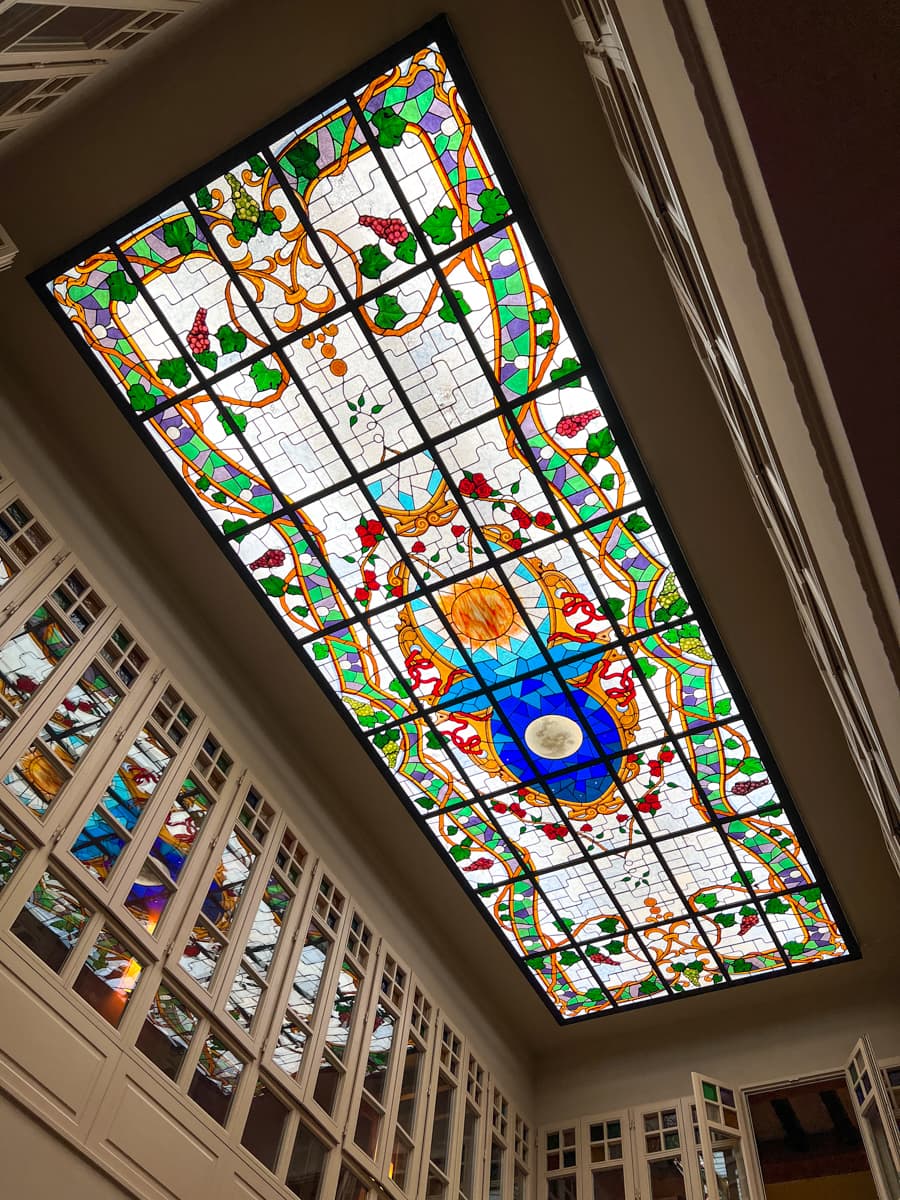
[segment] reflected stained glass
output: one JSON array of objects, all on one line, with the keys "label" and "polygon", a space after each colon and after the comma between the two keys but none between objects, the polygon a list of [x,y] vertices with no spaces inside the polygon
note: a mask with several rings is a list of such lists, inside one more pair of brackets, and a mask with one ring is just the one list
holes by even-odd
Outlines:
[{"label": "reflected stained glass", "polygon": [[627,438],[486,120],[468,115],[475,94],[446,28],[437,24],[420,42],[383,57],[382,69],[322,113],[259,135],[257,151],[197,180],[156,217],[47,275],[50,296],[73,338],[87,345],[110,386],[227,545],[244,576],[345,709],[349,719],[562,1018],[578,1017],[848,955],[847,936],[779,798],[779,786],[726,674],[654,502],[634,474]]}]

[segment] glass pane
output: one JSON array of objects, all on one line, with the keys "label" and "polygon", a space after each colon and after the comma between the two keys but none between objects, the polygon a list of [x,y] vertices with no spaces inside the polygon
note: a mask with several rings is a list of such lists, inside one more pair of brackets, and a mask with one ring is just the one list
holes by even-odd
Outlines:
[{"label": "glass pane", "polygon": [[313,923],[309,929],[298,963],[288,1002],[291,1011],[307,1022],[312,1017],[326,965],[333,942]]},{"label": "glass pane", "polygon": [[456,1087],[441,1075],[438,1080],[434,1108],[430,1149],[430,1161],[445,1174],[448,1162],[449,1140]]},{"label": "glass pane", "polygon": [[291,899],[274,873],[269,879],[258,907],[244,948],[242,962],[232,987],[227,1006],[228,1013],[249,1031],[253,1026],[264,987]]},{"label": "glass pane", "polygon": [[12,924],[12,932],[54,971],[59,971],[76,943],[92,912],[63,883],[49,872],[44,872],[25,905]]},{"label": "glass pane", "polygon": [[505,1160],[505,1148],[497,1142],[492,1140],[490,1153],[489,1168],[488,1200],[502,1200],[503,1192]]},{"label": "glass pane", "polygon": [[242,1145],[252,1153],[267,1169],[274,1170],[289,1109],[268,1087],[263,1080],[257,1083],[242,1137]]},{"label": "glass pane", "polygon": [[344,1078],[344,1068],[332,1057],[326,1052],[321,1059],[313,1095],[315,1101],[327,1114],[332,1114],[334,1110],[340,1088]]},{"label": "glass pane", "polygon": [[327,1147],[301,1121],[296,1135],[285,1182],[288,1189],[303,1200],[320,1200],[322,1177],[327,1156]]},{"label": "glass pane", "polygon": [[163,879],[148,858],[142,871],[133,884],[125,901],[125,906],[135,919],[150,933],[155,933],[160,920],[172,893],[172,885]]},{"label": "glass pane", "polygon": [[472,1200],[475,1192],[478,1135],[480,1120],[478,1113],[467,1105],[464,1117],[461,1153],[460,1182],[460,1195],[468,1200]]},{"label": "glass pane", "polygon": [[41,742],[36,739],[2,779],[3,784],[22,804],[40,817],[45,815],[68,780],[69,776],[64,767]]},{"label": "glass pane", "polygon": [[150,850],[150,854],[164,866],[173,881],[177,880],[213,803],[192,779],[188,778],[183,783]]},{"label": "glass pane", "polygon": [[225,1124],[233,1097],[240,1078],[244,1063],[215,1033],[210,1033],[205,1040],[188,1092],[189,1096],[219,1124]]},{"label": "glass pane", "polygon": [[163,983],[155,995],[136,1043],[138,1049],[171,1079],[175,1079],[183,1061],[197,1024],[197,1016]]},{"label": "glass pane", "polygon": [[110,822],[101,810],[97,809],[88,819],[72,846],[71,852],[88,871],[101,881],[106,880],[127,843],[126,839],[121,830]]},{"label": "glass pane", "polygon": [[875,1162],[874,1166],[880,1179],[884,1181],[892,1198],[900,1195],[900,1177],[894,1165],[886,1132],[877,1105],[872,1102],[861,1119],[868,1125],[874,1147]]},{"label": "glass pane", "polygon": [[628,1200],[625,1189],[624,1168],[618,1168],[613,1170],[595,1171],[592,1176],[592,1200]]},{"label": "glass pane", "polygon": [[649,1164],[651,1185],[651,1194],[652,1200],[688,1200],[687,1186],[685,1180],[681,1158],[675,1159],[658,1160]]},{"label": "glass pane", "polygon": [[116,1028],[134,991],[142,970],[142,965],[118,939],[112,932],[104,928],[99,934],[73,985],[75,991]]},{"label": "glass pane", "polygon": [[367,1200],[368,1190],[364,1183],[352,1172],[347,1167],[342,1167],[339,1179],[335,1200]]},{"label": "glass pane", "polygon": [[578,1200],[576,1181],[574,1176],[556,1177],[547,1181],[547,1194],[548,1200]]},{"label": "glass pane", "polygon": [[424,1056],[423,1052],[411,1037],[408,1042],[404,1063],[398,1112],[398,1123],[407,1134],[412,1135],[417,1105],[420,1069]]},{"label": "glass pane", "polygon": [[377,1152],[379,1136],[383,1117],[381,1111],[368,1098],[364,1093],[361,1098],[354,1135],[354,1143],[371,1158],[375,1158]]},{"label": "glass pane", "polygon": [[405,1191],[408,1184],[412,1182],[410,1173],[411,1169],[413,1148],[411,1143],[403,1134],[398,1131],[395,1136],[389,1167],[389,1176],[399,1189]]},{"label": "glass pane", "polygon": [[9,828],[0,823],[0,891],[7,884],[25,855],[26,849]]},{"label": "glass pane", "polygon": [[514,1172],[513,1187],[513,1200],[525,1200],[526,1195],[528,1175],[520,1166],[516,1165]]},{"label": "glass pane", "polygon": [[26,704],[50,675],[74,644],[75,638],[62,626],[50,607],[42,606],[36,610],[19,631],[0,648],[0,695],[13,710],[18,710]]},{"label": "glass pane", "polygon": [[379,1101],[383,1100],[395,1028],[395,1016],[382,1005],[378,1004],[374,1013],[373,1028],[367,1060],[364,1087],[372,1098]]}]

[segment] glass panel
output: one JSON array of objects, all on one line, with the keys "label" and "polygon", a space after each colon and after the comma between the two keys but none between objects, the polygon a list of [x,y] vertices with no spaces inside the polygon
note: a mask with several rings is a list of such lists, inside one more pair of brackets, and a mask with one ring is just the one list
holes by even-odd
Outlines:
[{"label": "glass panel", "polygon": [[516,1165],[514,1170],[513,1189],[513,1200],[525,1200],[526,1195],[528,1175],[520,1166]]},{"label": "glass panel", "polygon": [[448,1159],[453,1108],[456,1088],[441,1075],[438,1080],[435,1100],[429,1160],[446,1175]]},{"label": "glass panel", "polygon": [[342,1167],[339,1179],[335,1200],[366,1200],[369,1194],[366,1185],[361,1182],[357,1176],[346,1167]]},{"label": "glass panel", "polygon": [[354,1143],[372,1159],[376,1156],[383,1115],[380,1109],[363,1094],[361,1098],[354,1135]]},{"label": "glass panel", "polygon": [[[674,538],[656,512],[606,386],[557,285],[537,264],[549,257],[522,201],[507,198],[511,171],[482,111],[472,120],[466,101],[476,90],[445,34],[397,62],[386,54],[369,81],[344,81],[290,133],[266,131],[191,193],[203,217],[176,190],[117,227],[45,282],[67,329],[189,497],[244,566],[243,574],[356,729],[466,886],[472,887],[537,986],[567,1020],[847,957],[846,943],[767,767],[768,753],[748,732],[683,568],[672,563]],[[584,951],[558,947],[560,923],[577,930]],[[488,809],[463,811],[476,796],[495,799]],[[200,385],[213,375],[216,400]]]},{"label": "glass panel", "polygon": [[175,1079],[183,1061],[197,1024],[197,1017],[165,984],[161,984],[152,1002],[143,1026],[136,1043],[138,1049],[171,1079]]},{"label": "glass panel", "polygon": [[210,1033],[205,1040],[188,1092],[189,1096],[219,1124],[225,1124],[233,1097],[240,1078],[244,1063],[215,1033]]},{"label": "glass panel", "polygon": [[0,891],[8,883],[26,853],[26,848],[17,838],[12,831],[0,822]]},{"label": "glass panel", "polygon": [[595,1171],[592,1175],[592,1200],[628,1200],[625,1189],[624,1168],[611,1169],[613,1170]]},{"label": "glass panel", "polygon": [[375,1012],[363,1086],[372,1098],[379,1101],[383,1100],[395,1029],[395,1016],[381,1004],[377,1004]]},{"label": "glass panel", "polygon": [[556,1177],[547,1181],[547,1194],[548,1200],[578,1200],[576,1180],[574,1176]]},{"label": "glass panel", "polygon": [[75,991],[84,999],[114,1027],[118,1026],[140,976],[143,966],[118,939],[112,932],[104,928],[99,934],[73,985]]},{"label": "glass panel", "polygon": [[467,1105],[464,1117],[461,1153],[460,1180],[460,1195],[470,1200],[475,1194],[475,1172],[477,1160],[477,1148],[480,1119],[478,1113]]},{"label": "glass panel", "polygon": [[868,1126],[874,1151],[875,1163],[878,1178],[884,1181],[892,1198],[900,1195],[900,1175],[897,1171],[892,1158],[887,1134],[877,1104],[871,1103],[861,1118]]},{"label": "glass panel", "polygon": [[496,1141],[492,1139],[490,1152],[489,1169],[488,1200],[502,1200],[503,1194],[505,1159],[505,1148]]},{"label": "glass panel", "polygon": [[654,1161],[649,1164],[652,1200],[688,1200],[687,1186],[685,1180],[681,1159],[666,1159]]},{"label": "glass panel", "polygon": [[91,910],[78,899],[62,882],[49,872],[44,872],[25,905],[12,924],[11,931],[53,970],[58,972],[70,954],[91,914]]},{"label": "glass panel", "polygon": [[399,1124],[408,1134],[412,1135],[417,1107],[420,1069],[425,1054],[411,1037],[408,1042],[404,1063],[397,1119]]},{"label": "glass panel", "polygon": [[214,972],[223,942],[212,929],[226,934],[230,931],[251,872],[258,855],[235,830],[227,841],[220,863],[210,882],[200,917],[182,954],[180,964],[201,986],[208,986]]},{"label": "glass panel", "polygon": [[267,884],[253,921],[243,953],[242,964],[238,971],[229,998],[227,1009],[230,1015],[248,1031],[252,1028],[289,904],[290,898],[277,876],[273,874]]},{"label": "glass panel", "polygon": [[125,906],[135,919],[150,933],[155,933],[160,920],[172,893],[172,886],[160,876],[148,859],[141,873],[134,882],[125,901]]},{"label": "glass panel", "polygon": [[412,1182],[411,1176],[412,1156],[413,1150],[412,1143],[398,1130],[396,1134],[389,1164],[389,1176],[399,1189],[405,1191],[408,1184]]},{"label": "glass panel", "polygon": [[150,851],[151,856],[164,865],[173,881],[177,880],[213,803],[189,777],[184,782]]},{"label": "glass panel", "polygon": [[279,1152],[284,1126],[288,1116],[288,1108],[269,1088],[264,1081],[258,1081],[256,1086],[242,1137],[242,1145],[247,1149],[265,1166],[270,1170],[274,1170]]},{"label": "glass panel", "polygon": [[75,638],[60,622],[50,607],[42,606],[36,610],[19,631],[0,648],[0,696],[14,711],[22,708],[40,688],[74,644]]},{"label": "glass panel", "polygon": [[327,1147],[301,1122],[296,1135],[285,1182],[288,1189],[303,1200],[320,1200],[322,1178],[327,1156]]}]

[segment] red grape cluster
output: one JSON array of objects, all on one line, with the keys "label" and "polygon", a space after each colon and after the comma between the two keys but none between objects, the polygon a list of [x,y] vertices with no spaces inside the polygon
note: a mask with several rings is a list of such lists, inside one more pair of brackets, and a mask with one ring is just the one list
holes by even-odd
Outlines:
[{"label": "red grape cluster", "polygon": [[285,552],[279,549],[270,549],[254,561],[249,564],[249,569],[254,570],[262,568],[273,568],[282,566],[285,559]]},{"label": "red grape cluster", "polygon": [[186,338],[187,344],[193,354],[203,353],[209,350],[210,344],[210,338],[206,320],[207,310],[201,307],[197,311],[192,327]]},{"label": "red grape cluster", "polygon": [[408,230],[405,224],[397,218],[382,218],[370,215],[359,215],[358,224],[372,229],[376,236],[383,239],[393,246],[397,245],[408,237]]},{"label": "red grape cluster", "polygon": [[765,786],[768,780],[758,781],[743,780],[737,782],[732,785],[731,790],[736,795],[744,796],[761,787]]},{"label": "red grape cluster", "polygon": [[759,916],[751,914],[743,917],[742,918],[739,929],[739,936],[743,936],[752,928],[759,923]]},{"label": "red grape cluster", "polygon": [[582,413],[561,418],[556,427],[556,432],[558,436],[571,438],[576,436],[592,421],[602,415],[600,409],[594,409]]}]

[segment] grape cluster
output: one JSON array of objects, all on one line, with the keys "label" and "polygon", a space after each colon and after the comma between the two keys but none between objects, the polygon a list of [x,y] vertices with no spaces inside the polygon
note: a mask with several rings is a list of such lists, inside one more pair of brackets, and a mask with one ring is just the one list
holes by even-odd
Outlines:
[{"label": "grape cluster", "polygon": [[407,227],[401,220],[394,218],[382,218],[370,215],[361,215],[358,220],[359,225],[371,228],[378,238],[382,238],[390,245],[395,246],[406,239],[409,235]]},{"label": "grape cluster", "polygon": [[739,929],[739,936],[743,936],[752,928],[759,923],[759,916],[752,914],[742,917]]},{"label": "grape cluster", "polygon": [[764,786],[767,781],[757,781],[743,780],[737,782],[732,785],[731,790],[736,795],[744,796],[757,789]]},{"label": "grape cluster", "polygon": [[273,568],[282,566],[285,559],[285,552],[279,549],[270,549],[254,561],[249,564],[249,569],[254,570],[262,568]]},{"label": "grape cluster", "polygon": [[210,338],[206,320],[207,310],[201,307],[197,311],[192,327],[186,338],[188,347],[194,355],[208,351],[210,347]]},{"label": "grape cluster", "polygon": [[592,421],[602,415],[600,409],[593,409],[582,413],[561,418],[556,427],[556,432],[558,436],[570,438],[575,437]]},{"label": "grape cluster", "polygon": [[229,173],[224,176],[230,187],[232,199],[234,203],[236,217],[254,224],[258,222],[260,211],[259,205],[254,201],[245,188],[241,185],[233,174]]}]

